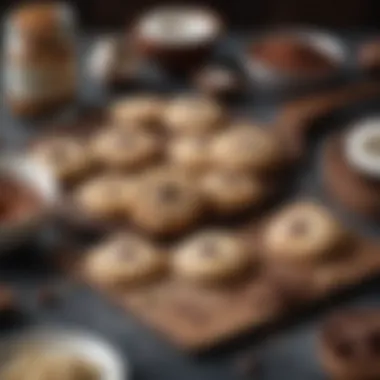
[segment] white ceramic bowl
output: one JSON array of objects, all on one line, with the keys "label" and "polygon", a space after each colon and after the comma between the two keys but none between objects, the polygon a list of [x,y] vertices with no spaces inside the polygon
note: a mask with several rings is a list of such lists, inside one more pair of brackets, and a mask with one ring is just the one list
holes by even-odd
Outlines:
[{"label": "white ceramic bowl", "polygon": [[192,69],[205,61],[223,32],[223,23],[218,14],[214,11],[205,7],[200,7],[188,5],[178,6],[161,6],[153,9],[141,17],[137,22],[133,29],[133,35],[139,51],[143,56],[156,61],[164,67],[173,70],[180,69]]},{"label": "white ceramic bowl", "polygon": [[344,151],[346,159],[351,166],[353,168],[363,175],[378,181],[380,178],[380,154],[369,151],[367,145],[370,140],[375,140],[377,144],[380,139],[380,116],[372,116],[355,122],[348,130],[344,140]]},{"label": "white ceramic bowl", "polygon": [[115,348],[103,339],[90,333],[80,330],[74,330],[62,328],[55,328],[49,327],[26,331],[11,336],[0,343],[0,368],[15,354],[21,350],[25,351],[29,344],[31,350],[36,347],[51,349],[66,352],[84,360],[90,364],[93,363],[100,372],[100,376],[99,380],[128,380],[130,371],[129,367]]},{"label": "white ceramic bowl", "polygon": [[31,189],[41,200],[41,207],[34,213],[28,217],[16,222],[12,222],[0,223],[0,252],[3,252],[20,244],[31,238],[36,237],[41,230],[47,225],[53,216],[55,206],[59,198],[59,192],[56,180],[50,170],[46,167],[33,161],[27,156],[8,153],[0,154],[0,174],[10,178],[14,178]]},{"label": "white ceramic bowl", "polygon": [[[348,50],[343,42],[335,35],[322,31],[310,29],[286,29],[284,30],[276,30],[268,33],[264,33],[255,40],[248,41],[247,45],[244,49],[242,60],[242,64],[249,78],[256,84],[271,89],[275,89],[287,87],[298,87],[306,85],[313,85],[333,79],[342,74],[343,69],[348,59]],[[258,59],[249,55],[248,49],[261,41],[265,38],[278,35],[283,36],[285,35],[294,36],[298,39],[305,42],[323,54],[332,61],[336,63],[336,68],[332,69],[331,72],[320,74],[301,75],[281,70],[271,67]]]}]

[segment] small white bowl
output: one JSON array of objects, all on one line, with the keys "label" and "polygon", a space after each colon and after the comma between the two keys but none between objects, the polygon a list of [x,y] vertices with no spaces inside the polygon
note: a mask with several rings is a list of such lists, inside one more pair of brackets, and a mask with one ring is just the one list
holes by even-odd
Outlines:
[{"label": "small white bowl", "polygon": [[0,154],[0,175],[17,180],[20,184],[24,184],[34,192],[40,200],[41,205],[33,214],[28,217],[16,222],[8,222],[0,223],[0,252],[3,252],[20,244],[31,238],[36,237],[38,234],[51,220],[53,216],[55,206],[59,198],[59,192],[57,183],[55,178],[49,169],[41,164],[36,163],[27,156],[10,153]]},{"label": "small white bowl", "polygon": [[12,355],[16,354],[21,351],[25,352],[25,348],[29,346],[31,350],[37,347],[44,349],[50,349],[73,354],[91,364],[94,364],[101,374],[99,380],[128,380],[130,371],[129,367],[115,348],[100,337],[84,331],[61,328],[41,328],[39,329],[25,331],[14,335],[2,341],[0,345],[0,367],[12,359]]},{"label": "small white bowl", "polygon": [[348,130],[345,136],[344,143],[344,152],[346,159],[350,166],[361,174],[369,179],[379,181],[380,177],[380,154],[374,154],[367,151],[366,145],[370,139],[375,139],[378,141],[380,138],[380,116],[372,116],[361,120],[356,121]]},{"label": "small white bowl", "polygon": [[223,32],[224,28],[223,22],[217,13],[213,10],[206,7],[200,7],[188,5],[178,6],[160,6],[151,10],[138,19],[133,29],[133,34],[136,45],[142,56],[156,61],[164,67],[173,70],[180,69],[192,69],[204,62],[219,39]]},{"label": "small white bowl", "polygon": [[[322,31],[311,29],[301,29],[295,29],[275,30],[268,33],[264,33],[256,39],[248,41],[243,53],[242,64],[247,74],[255,84],[266,88],[273,89],[292,87],[301,87],[307,85],[314,85],[322,83],[326,83],[339,76],[342,72],[348,59],[348,50],[342,41],[335,35]],[[301,75],[283,70],[279,70],[268,65],[253,56],[249,56],[249,48],[253,47],[256,43],[260,43],[264,39],[275,35],[284,36],[293,36],[313,47],[332,61],[336,63],[336,68],[333,68],[329,73],[315,74],[311,73],[306,75]]]}]

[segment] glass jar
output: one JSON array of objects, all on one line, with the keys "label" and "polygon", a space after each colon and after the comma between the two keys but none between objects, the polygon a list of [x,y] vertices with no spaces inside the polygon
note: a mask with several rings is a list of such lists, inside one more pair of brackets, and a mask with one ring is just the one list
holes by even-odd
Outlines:
[{"label": "glass jar", "polygon": [[59,106],[71,101],[75,98],[77,86],[77,67],[75,37],[75,23],[73,11],[66,4],[60,3],[34,3],[17,8],[8,17],[6,24],[4,47],[4,71],[5,97],[12,112],[19,116],[35,116],[51,111]]}]

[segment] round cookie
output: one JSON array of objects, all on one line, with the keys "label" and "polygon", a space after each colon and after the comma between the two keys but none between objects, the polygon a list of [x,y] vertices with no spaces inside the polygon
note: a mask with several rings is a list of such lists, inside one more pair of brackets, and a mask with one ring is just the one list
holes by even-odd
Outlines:
[{"label": "round cookie", "polygon": [[169,160],[174,164],[191,172],[202,172],[210,165],[209,144],[209,140],[204,136],[186,136],[184,137],[176,138],[169,144],[168,153]]},{"label": "round cookie", "polygon": [[215,137],[211,145],[211,154],[213,162],[217,165],[223,168],[232,170],[253,171],[257,171],[264,172],[268,170],[276,169],[282,164],[284,157],[280,140],[270,131],[261,128],[255,125],[243,124],[232,125],[228,130],[221,133]]},{"label": "round cookie", "polygon": [[103,243],[97,246],[90,251],[85,264],[85,272],[95,281],[100,284],[108,286],[137,285],[154,279],[158,276],[162,274],[166,267],[166,263],[165,256],[150,242],[137,235],[130,233],[123,233],[112,236]]},{"label": "round cookie", "polygon": [[124,98],[118,100],[113,103],[110,108],[110,115],[111,121],[117,126],[128,128],[132,128],[142,126],[149,126],[157,124],[161,122],[163,112],[165,108],[165,102],[157,96],[151,95],[139,95],[139,96]]},{"label": "round cookie", "polygon": [[261,203],[265,196],[265,189],[263,183],[249,175],[245,173],[241,173],[222,170],[211,172],[202,177],[200,185],[202,192],[209,205],[220,214],[227,214],[243,210],[253,205],[257,205]]},{"label": "round cookie", "polygon": [[221,127],[225,117],[223,109],[217,102],[202,96],[182,96],[172,100],[168,105],[164,113],[163,120],[168,129],[173,132],[182,135],[202,135],[213,131]]},{"label": "round cookie", "polygon": [[210,231],[200,233],[190,238],[178,246],[174,253],[173,260],[173,266],[174,270],[178,276],[187,279],[202,283],[213,282],[218,282],[235,278],[246,269],[254,262],[254,258],[250,256],[245,242],[236,236],[226,231]]},{"label": "round cookie", "polygon": [[377,119],[373,118],[361,122],[350,130],[345,137],[345,143],[344,145],[346,158],[349,164],[356,170],[362,174],[365,175],[376,178],[380,178],[380,118]]},{"label": "round cookie", "polygon": [[166,170],[160,170],[148,173],[141,179],[137,186],[136,197],[132,210],[132,219],[136,225],[150,233],[157,234],[172,234],[184,231],[196,222],[201,215],[202,207],[201,196],[188,178],[184,175],[178,175],[174,169],[170,168]]},{"label": "round cookie", "polygon": [[33,158],[50,168],[59,180],[64,181],[69,181],[77,178],[85,174],[92,165],[90,156],[87,150],[83,147],[83,143],[69,137],[56,137],[54,138],[46,139],[35,146],[31,153]]},{"label": "round cookie", "polygon": [[113,129],[101,131],[101,132],[94,137],[91,146],[93,156],[95,160],[104,165],[109,167],[130,169],[132,170],[145,165],[153,161],[159,154],[161,150],[161,143],[157,137],[150,133],[142,130],[138,131]]},{"label": "round cookie", "polygon": [[314,263],[328,257],[342,245],[347,243],[348,233],[334,217],[323,207],[310,201],[308,202],[304,201],[293,204],[287,207],[271,220],[263,232],[262,236],[263,246],[268,258],[277,261],[291,261],[299,263]]},{"label": "round cookie", "polygon": [[331,316],[323,323],[319,340],[319,346],[322,365],[330,376],[335,379],[376,379],[380,378],[380,334],[379,311],[375,309],[353,309],[338,313]]},{"label": "round cookie", "polygon": [[92,179],[82,184],[74,193],[74,200],[77,205],[87,213],[93,216],[104,218],[111,218],[121,216],[126,216],[129,212],[132,203],[134,199],[135,184],[135,180],[131,178],[114,175],[103,175]]}]

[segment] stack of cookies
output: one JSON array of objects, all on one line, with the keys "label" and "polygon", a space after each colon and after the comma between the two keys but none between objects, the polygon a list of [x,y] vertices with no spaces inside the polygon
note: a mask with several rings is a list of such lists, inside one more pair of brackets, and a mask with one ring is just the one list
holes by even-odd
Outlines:
[{"label": "stack of cookies", "polygon": [[64,185],[70,184],[70,192],[78,209],[95,219],[124,221],[149,235],[160,236],[173,236],[186,232],[212,215],[217,217],[234,215],[261,205],[267,200],[276,172],[284,165],[285,155],[280,140],[271,132],[251,123],[231,121],[219,104],[207,98],[190,95],[183,95],[169,100],[151,95],[145,95],[118,100],[110,106],[106,125],[83,139],[68,136],[46,139],[35,146],[32,155],[50,166]]},{"label": "stack of cookies", "polygon": [[[172,243],[170,251],[176,251],[170,267],[182,276],[203,282],[226,280],[240,274],[257,260],[242,238],[225,226],[231,215],[235,218],[255,210],[267,201],[278,173],[287,161],[280,140],[270,131],[250,122],[232,121],[222,106],[209,98],[192,95],[183,95],[168,99],[152,95],[142,95],[116,100],[109,108],[106,122],[98,129],[88,134],[85,138],[65,135],[41,140],[32,150],[33,157],[47,164],[54,172],[68,193],[77,210],[93,219],[112,223],[117,221],[117,226],[128,232],[116,232],[91,250],[86,264],[91,275],[105,284],[134,283],[153,278],[169,269],[161,248],[156,242],[169,236]],[[188,237],[183,236],[188,232],[195,233]]]}]

